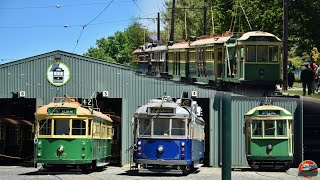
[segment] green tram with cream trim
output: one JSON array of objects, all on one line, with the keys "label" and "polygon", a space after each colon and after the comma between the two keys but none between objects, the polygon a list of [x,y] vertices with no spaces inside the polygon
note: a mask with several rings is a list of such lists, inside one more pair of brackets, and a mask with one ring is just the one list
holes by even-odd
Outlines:
[{"label": "green tram with cream trim", "polygon": [[79,104],[75,98],[63,97],[65,98],[54,98],[53,102],[39,108],[35,113],[36,123],[35,151],[36,163],[42,163],[46,167],[66,167],[71,166],[79,168],[86,172],[97,167],[101,167],[107,165],[111,157],[112,138],[114,133],[113,126],[113,121],[109,116],[98,111],[100,109],[93,109],[89,107],[84,107]]},{"label": "green tram with cream trim", "polygon": [[249,165],[254,169],[272,169],[287,170],[290,166],[293,160],[293,117],[291,113],[285,109],[281,107],[269,105],[264,105],[253,108],[245,114],[245,127],[246,149],[247,160]]}]

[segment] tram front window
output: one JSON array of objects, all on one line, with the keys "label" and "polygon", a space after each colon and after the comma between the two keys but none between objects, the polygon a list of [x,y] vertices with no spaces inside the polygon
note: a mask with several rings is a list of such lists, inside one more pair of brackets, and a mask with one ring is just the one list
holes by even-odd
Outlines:
[{"label": "tram front window", "polygon": [[139,119],[139,135],[142,136],[146,135],[149,136],[151,135],[151,123],[150,125],[151,121],[148,119]]},{"label": "tram front window", "polygon": [[50,119],[46,120],[43,120],[39,121],[39,134],[42,135],[51,135],[51,124],[52,120]]},{"label": "tram front window", "polygon": [[181,119],[172,119],[172,124],[171,135],[173,135],[184,136],[185,134],[185,125],[186,121]]},{"label": "tram front window", "polygon": [[154,119],[154,130],[153,135],[162,135],[169,136],[170,130],[170,119]]},{"label": "tram front window", "polygon": [[255,136],[262,136],[262,121],[253,121],[252,124],[252,135]]},{"label": "tram front window", "polygon": [[264,121],[265,129],[265,135],[274,136],[275,131],[274,122],[275,121]]},{"label": "tram front window", "polygon": [[277,135],[282,136],[286,136],[286,121],[284,120],[278,120],[277,123]]},{"label": "tram front window", "polygon": [[69,121],[70,123],[69,119],[60,119],[58,120],[54,120],[54,135],[69,135]]}]

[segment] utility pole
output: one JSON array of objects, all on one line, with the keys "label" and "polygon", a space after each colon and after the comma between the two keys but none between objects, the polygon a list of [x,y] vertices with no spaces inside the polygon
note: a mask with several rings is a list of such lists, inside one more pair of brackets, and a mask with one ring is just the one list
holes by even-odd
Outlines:
[{"label": "utility pole", "polygon": [[158,11],[157,22],[157,34],[158,44],[160,41],[160,14]]},{"label": "utility pole", "polygon": [[174,13],[175,9],[175,0],[172,0],[172,7],[171,18],[172,16],[171,21],[171,26],[170,41],[172,41],[173,43],[174,39],[174,15],[175,11]]},{"label": "utility pole", "polygon": [[288,0],[283,0],[283,85],[282,89],[285,90],[287,90],[288,86],[288,77],[287,68],[288,50]]},{"label": "utility pole", "polygon": [[207,21],[206,17],[207,15],[207,0],[204,0],[204,8],[203,23],[203,35],[206,35],[206,27],[207,23],[206,25]]}]

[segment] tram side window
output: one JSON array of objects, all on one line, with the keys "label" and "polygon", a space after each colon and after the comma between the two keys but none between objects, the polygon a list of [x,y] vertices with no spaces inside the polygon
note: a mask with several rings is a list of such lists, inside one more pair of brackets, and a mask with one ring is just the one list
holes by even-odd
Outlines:
[{"label": "tram side window", "polygon": [[169,134],[170,129],[169,125],[170,123],[170,119],[154,119],[154,130],[153,135],[163,135],[168,136]]},{"label": "tram side window", "polygon": [[185,134],[185,120],[179,119],[172,119],[172,124],[171,135],[177,135],[184,136]]},{"label": "tram side window", "polygon": [[145,135],[149,135],[150,137],[151,133],[151,123],[150,125],[151,121],[148,119],[139,119],[139,135],[141,136]]},{"label": "tram side window", "polygon": [[73,120],[72,123],[72,135],[85,135],[86,131],[86,124],[85,120]]},{"label": "tram side window", "polygon": [[41,120],[39,123],[39,134],[42,135],[51,135],[52,121],[51,119],[47,120]]},{"label": "tram side window", "polygon": [[269,121],[264,121],[265,129],[265,135],[274,136],[275,131],[274,122],[275,121],[271,121],[267,120]]},{"label": "tram side window", "polygon": [[269,56],[271,61],[276,62],[278,61],[278,46],[269,46]]},{"label": "tram side window", "polygon": [[252,124],[252,132],[253,136],[262,136],[262,121],[253,121]]},{"label": "tram side window", "polygon": [[282,136],[286,136],[286,121],[284,120],[278,120],[277,123],[277,135]]},{"label": "tram side window", "polygon": [[257,46],[257,60],[261,62],[268,62],[268,46],[263,45],[265,46],[263,46],[259,45],[261,46]]},{"label": "tram side window", "polygon": [[254,62],[256,62],[256,46],[247,46],[247,61]]},{"label": "tram side window", "polygon": [[70,123],[69,119],[57,119],[59,120],[54,120],[54,135],[69,135],[69,130],[70,128],[69,121]]}]

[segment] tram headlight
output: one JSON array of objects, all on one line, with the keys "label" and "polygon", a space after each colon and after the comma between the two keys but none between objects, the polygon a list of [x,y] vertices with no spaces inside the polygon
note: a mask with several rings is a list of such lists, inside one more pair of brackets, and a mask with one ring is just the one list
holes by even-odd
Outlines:
[{"label": "tram headlight", "polygon": [[163,146],[159,146],[158,149],[159,152],[162,152],[164,150]]},{"label": "tram headlight", "polygon": [[268,150],[272,150],[273,146],[270,144],[268,144],[267,147]]},{"label": "tram headlight", "polygon": [[37,156],[40,157],[41,157],[41,153],[38,153]]},{"label": "tram headlight", "polygon": [[138,141],[137,144],[140,145],[141,145],[141,141]]},{"label": "tram headlight", "polygon": [[182,142],[181,145],[184,146],[185,144],[185,142]]}]

